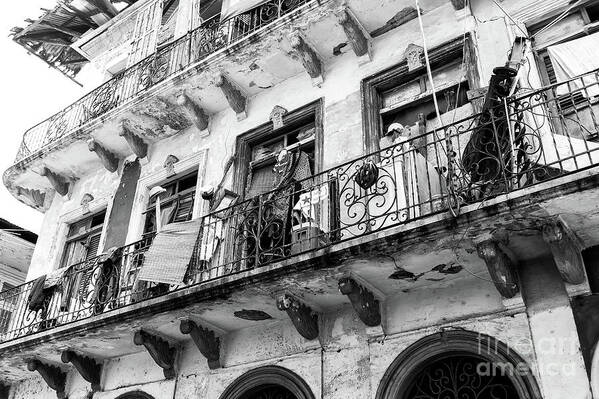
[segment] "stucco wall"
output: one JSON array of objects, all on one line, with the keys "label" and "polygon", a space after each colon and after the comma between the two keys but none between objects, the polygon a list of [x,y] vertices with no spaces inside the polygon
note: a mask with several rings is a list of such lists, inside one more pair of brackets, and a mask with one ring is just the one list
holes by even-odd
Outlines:
[{"label": "stucco wall", "polygon": [[[178,362],[179,371],[176,380],[165,381],[161,371],[145,352],[105,361],[102,392],[95,393],[93,397],[99,399],[113,399],[123,392],[141,389],[161,399],[205,398],[216,399],[233,380],[249,370],[265,364],[282,366],[294,371],[308,383],[316,398],[373,398],[382,376],[393,360],[413,342],[446,326],[457,327],[491,335],[514,347],[537,374],[537,362],[529,319],[523,308],[510,313],[490,282],[483,279],[458,281],[447,287],[400,294],[388,300],[385,308],[387,336],[377,335],[367,331],[348,307],[329,312],[321,323],[323,333],[320,341],[307,342],[299,336],[290,323],[264,324],[258,327],[229,332],[223,339],[221,358],[224,369],[209,370],[204,359],[190,341],[185,344]],[[304,72],[250,99],[247,119],[239,121],[230,109],[211,116],[210,135],[206,136],[193,127],[150,147],[148,158],[142,161],[141,180],[162,173],[164,159],[171,153],[184,162],[206,149],[207,158],[198,159],[200,183],[213,184],[220,180],[224,163],[234,150],[236,136],[267,122],[273,106],[279,105],[292,110],[320,98],[324,98],[324,162],[321,168],[326,169],[362,154],[363,147],[360,80],[400,62],[409,43],[422,44],[415,20],[374,40],[374,61],[359,67],[354,56],[348,49],[327,66],[322,88],[315,88]],[[502,14],[488,2],[483,6],[475,1],[474,11],[481,21],[458,20],[450,1],[423,15],[428,44],[431,48],[457,37],[475,26],[482,82],[487,82],[493,67],[504,63],[510,46],[510,30]],[[95,198],[91,209],[109,208],[119,177],[102,169],[82,177],[74,186],[69,198],[57,196],[46,214],[28,278],[32,279],[55,268],[59,262],[67,224],[82,216],[80,201],[84,193],[91,193]],[[11,399],[53,397],[53,393],[36,376],[13,387]],[[132,242],[139,238],[143,219],[141,213],[147,200],[147,194],[138,190],[127,241]],[[89,387],[70,371],[68,385],[69,399],[87,398]],[[553,397],[570,397],[566,386],[554,387]],[[553,321],[569,318],[566,312]],[[550,322],[544,318],[542,325]]]}]

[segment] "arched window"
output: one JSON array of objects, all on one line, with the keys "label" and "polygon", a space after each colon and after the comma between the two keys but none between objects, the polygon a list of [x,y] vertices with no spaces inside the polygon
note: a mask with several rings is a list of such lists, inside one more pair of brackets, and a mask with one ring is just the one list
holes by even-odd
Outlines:
[{"label": "arched window", "polygon": [[376,399],[516,399],[541,399],[541,394],[532,372],[525,361],[504,343],[486,335],[462,330],[454,330],[431,335],[420,340],[410,346],[396,358],[384,375],[377,391]]},{"label": "arched window", "polygon": [[225,390],[219,399],[316,399],[304,380],[296,374],[284,368],[276,366],[268,366],[255,369],[248,372],[237,379]]}]

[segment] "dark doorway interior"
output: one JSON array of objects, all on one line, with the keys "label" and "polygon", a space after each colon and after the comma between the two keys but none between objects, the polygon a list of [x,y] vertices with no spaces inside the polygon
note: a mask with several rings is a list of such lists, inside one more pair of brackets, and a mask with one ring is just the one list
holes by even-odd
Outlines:
[{"label": "dark doorway interior", "polygon": [[277,385],[262,385],[245,393],[240,399],[298,399],[292,392],[285,388],[281,386]]}]

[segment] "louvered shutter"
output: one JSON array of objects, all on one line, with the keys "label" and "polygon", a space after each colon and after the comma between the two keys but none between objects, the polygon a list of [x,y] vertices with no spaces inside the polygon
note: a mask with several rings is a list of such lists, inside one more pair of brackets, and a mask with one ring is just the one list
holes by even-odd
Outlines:
[{"label": "louvered shutter", "polygon": [[188,221],[192,219],[192,215],[194,202],[194,193],[192,192],[180,197],[178,200],[177,209],[172,220],[173,223]]},{"label": "louvered shutter", "polygon": [[191,12],[191,27],[190,25],[191,30],[193,30],[199,27],[202,23],[203,22],[201,16],[201,10],[200,6],[201,0],[190,0],[192,1]]},{"label": "louvered shutter", "polygon": [[[585,98],[580,91],[577,91],[570,95],[559,96],[557,100],[561,109],[565,109],[585,102]],[[544,67],[550,84],[554,84],[558,83],[554,67],[550,57],[547,53],[546,53],[541,56]]]},{"label": "louvered shutter", "polygon": [[162,17],[162,0],[152,1],[138,13],[135,25],[132,44],[128,59],[127,68],[133,65],[155,52],[157,44],[158,35],[161,27]]},{"label": "louvered shutter", "polygon": [[97,256],[100,243],[100,241],[101,233],[97,233],[97,234],[90,236],[86,245],[87,247],[86,253],[85,260],[88,260],[96,256]]}]

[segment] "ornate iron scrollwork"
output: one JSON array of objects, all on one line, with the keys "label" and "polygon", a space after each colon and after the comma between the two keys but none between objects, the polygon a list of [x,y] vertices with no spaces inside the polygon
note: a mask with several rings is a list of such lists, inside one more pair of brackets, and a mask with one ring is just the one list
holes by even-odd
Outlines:
[{"label": "ornate iron scrollwork", "polygon": [[453,356],[432,363],[416,375],[411,384],[406,397],[420,399],[511,399],[520,397],[507,375],[501,375],[501,368],[495,368],[491,362],[487,363],[483,360],[468,356]]}]

